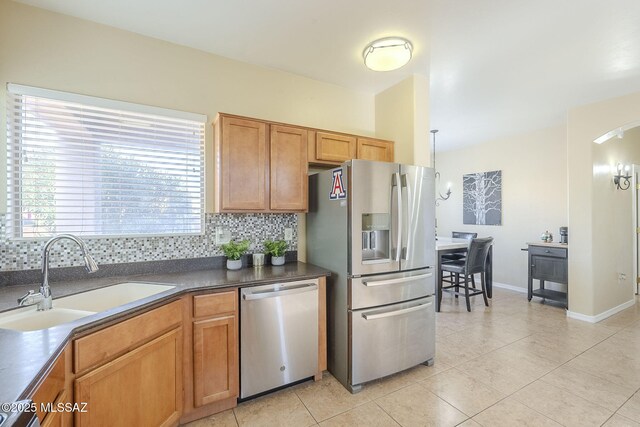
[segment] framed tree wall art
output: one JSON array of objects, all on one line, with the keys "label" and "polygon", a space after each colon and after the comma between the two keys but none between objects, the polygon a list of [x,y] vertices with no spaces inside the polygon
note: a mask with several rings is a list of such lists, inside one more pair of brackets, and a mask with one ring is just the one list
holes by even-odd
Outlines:
[{"label": "framed tree wall art", "polygon": [[501,171],[489,171],[491,172],[475,173],[463,175],[463,224],[488,225],[501,225],[502,213],[502,182]]}]

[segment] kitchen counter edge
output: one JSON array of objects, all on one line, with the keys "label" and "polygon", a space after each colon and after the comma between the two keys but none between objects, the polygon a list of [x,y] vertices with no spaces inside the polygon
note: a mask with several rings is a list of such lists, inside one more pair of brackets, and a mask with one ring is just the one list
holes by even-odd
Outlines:
[{"label": "kitchen counter edge", "polygon": [[[51,285],[54,299],[67,296],[126,282],[142,282],[158,284],[175,285],[173,289],[65,324],[39,331],[22,332],[4,329],[0,329],[0,374],[3,378],[0,394],[0,403],[8,403],[27,398],[33,394],[41,378],[45,376],[53,363],[71,340],[109,325],[137,315],[176,299],[188,293],[261,285],[283,281],[303,280],[331,275],[329,270],[310,264],[301,262],[293,262],[280,266],[249,267],[238,270],[212,269],[176,273],[123,276],[107,278],[79,280],[63,284],[57,283]],[[22,285],[0,287],[0,310],[5,311],[17,308],[16,299],[30,289],[34,289],[34,285]]]}]

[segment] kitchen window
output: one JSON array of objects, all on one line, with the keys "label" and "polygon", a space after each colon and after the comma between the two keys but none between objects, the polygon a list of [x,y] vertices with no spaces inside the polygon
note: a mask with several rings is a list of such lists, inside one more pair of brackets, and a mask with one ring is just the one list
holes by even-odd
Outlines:
[{"label": "kitchen window", "polygon": [[7,85],[7,188],[8,210],[7,235],[16,238],[44,237],[62,233],[95,236],[117,236],[203,234],[204,230],[204,130],[206,116],[129,103],[11,84]]}]

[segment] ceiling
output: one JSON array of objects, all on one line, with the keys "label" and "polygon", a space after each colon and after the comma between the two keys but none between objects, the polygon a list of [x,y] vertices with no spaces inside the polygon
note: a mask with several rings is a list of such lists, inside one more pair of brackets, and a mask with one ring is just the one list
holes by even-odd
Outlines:
[{"label": "ceiling", "polygon": [[[321,2],[291,0],[233,1],[211,0],[23,0],[21,2],[210,52],[242,61],[286,71],[360,91],[376,93],[414,73],[431,76],[430,102],[431,126],[438,129],[438,150],[448,150],[562,123],[568,109],[583,104],[640,91],[640,0],[401,0],[394,2],[375,0],[325,0]],[[412,41],[415,47],[413,60],[400,70],[384,73],[371,72],[363,66],[362,51],[371,40],[391,35],[402,36]]]}]

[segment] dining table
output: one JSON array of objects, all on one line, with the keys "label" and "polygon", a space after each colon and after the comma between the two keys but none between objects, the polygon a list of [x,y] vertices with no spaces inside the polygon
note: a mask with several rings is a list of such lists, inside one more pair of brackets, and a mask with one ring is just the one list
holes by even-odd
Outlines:
[{"label": "dining table", "polygon": [[[440,303],[442,291],[442,278],[440,272],[443,261],[443,255],[453,253],[466,252],[469,244],[469,239],[460,238],[442,237],[438,236],[436,239],[436,266],[435,270],[436,276],[436,311],[440,312]],[[491,245],[489,249],[486,262],[485,279],[485,284],[488,298],[492,298],[492,249],[493,245]]]}]

